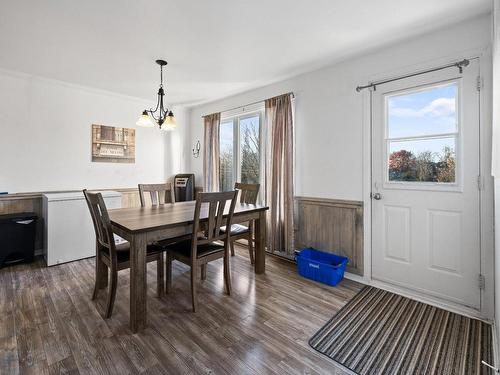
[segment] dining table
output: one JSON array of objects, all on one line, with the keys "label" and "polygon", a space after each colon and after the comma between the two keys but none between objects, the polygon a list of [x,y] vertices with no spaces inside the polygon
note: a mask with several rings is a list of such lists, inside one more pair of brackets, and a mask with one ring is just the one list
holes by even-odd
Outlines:
[{"label": "dining table", "polygon": [[[109,215],[114,233],[130,242],[130,329],[135,333],[145,328],[147,323],[147,285],[146,254],[148,245],[160,240],[169,239],[192,234],[195,207],[196,201],[187,201],[144,207],[138,207],[114,209],[109,210]],[[265,205],[238,203],[236,205],[231,224],[244,223],[254,220],[255,226],[255,259],[254,270],[257,275],[265,273],[266,212],[269,208]],[[208,205],[202,204],[200,212],[200,226],[207,222],[208,212]],[[228,207],[226,207],[226,219]]]}]

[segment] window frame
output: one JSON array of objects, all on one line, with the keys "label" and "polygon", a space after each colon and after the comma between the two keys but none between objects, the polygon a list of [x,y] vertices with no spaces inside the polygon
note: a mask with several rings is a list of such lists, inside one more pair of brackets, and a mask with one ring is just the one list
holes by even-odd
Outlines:
[{"label": "window frame", "polygon": [[259,141],[260,145],[259,149],[260,155],[259,159],[260,163],[259,169],[260,173],[259,179],[261,188],[259,191],[257,201],[262,204],[264,200],[263,188],[265,175],[264,170],[265,150],[263,130],[264,124],[264,107],[260,107],[254,109],[244,110],[239,113],[234,113],[228,112],[227,114],[221,113],[220,125],[231,122],[233,126],[233,155],[232,178],[233,176],[232,186],[234,187],[235,182],[241,181],[241,155],[242,151],[241,147],[240,130],[240,122],[246,119],[255,117],[259,117]]},{"label": "window frame", "polygon": [[[384,95],[384,128],[383,151],[384,155],[383,162],[383,174],[384,178],[383,183],[385,189],[431,190],[434,191],[463,191],[462,176],[462,139],[463,127],[461,102],[462,100],[462,81],[458,78],[445,80],[428,83],[423,85],[415,86],[389,92]],[[389,107],[388,102],[390,98],[407,94],[417,93],[432,88],[436,88],[453,85],[454,83],[457,88],[455,100],[456,100],[456,106],[455,110],[457,123],[455,132],[437,133],[415,136],[393,137],[389,137]],[[390,142],[418,141],[423,140],[441,139],[454,138],[455,144],[455,182],[413,181],[393,181],[389,180],[389,168],[390,146]]]}]

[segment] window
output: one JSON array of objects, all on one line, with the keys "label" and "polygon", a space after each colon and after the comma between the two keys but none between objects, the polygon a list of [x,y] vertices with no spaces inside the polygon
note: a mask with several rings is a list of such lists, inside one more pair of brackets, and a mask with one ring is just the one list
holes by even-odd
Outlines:
[{"label": "window", "polygon": [[234,153],[233,120],[229,121],[221,122],[219,131],[220,143],[220,187],[221,191],[227,191],[232,190],[234,185],[233,181],[234,157]]},{"label": "window", "polygon": [[459,133],[459,128],[457,112],[458,94],[458,87],[457,82],[430,86],[421,89],[408,91],[402,94],[397,94],[386,97],[386,121],[387,181],[392,182],[406,182],[454,184],[456,180],[456,156]]},{"label": "window", "polygon": [[240,181],[243,183],[253,184],[260,183],[260,158],[261,160],[260,151],[260,115],[253,115],[253,116],[240,119],[239,133],[240,139],[239,146],[240,144]]},{"label": "window", "polygon": [[262,175],[262,154],[263,150],[261,146],[261,127],[263,116],[263,111],[259,110],[251,113],[222,118],[221,122],[219,135],[220,139],[220,190],[227,191],[234,189],[235,182],[249,183],[253,184],[257,183],[261,183]]}]

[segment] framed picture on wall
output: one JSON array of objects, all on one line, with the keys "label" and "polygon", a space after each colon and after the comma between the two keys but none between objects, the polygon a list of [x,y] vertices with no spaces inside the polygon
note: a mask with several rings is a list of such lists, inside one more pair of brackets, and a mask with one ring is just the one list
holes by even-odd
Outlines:
[{"label": "framed picture on wall", "polygon": [[135,129],[128,128],[124,128],[92,124],[92,162],[130,163],[135,163]]}]

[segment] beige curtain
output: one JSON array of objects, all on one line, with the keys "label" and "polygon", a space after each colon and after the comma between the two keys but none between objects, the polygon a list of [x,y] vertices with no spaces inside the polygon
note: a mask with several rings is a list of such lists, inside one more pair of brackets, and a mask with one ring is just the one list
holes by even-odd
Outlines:
[{"label": "beige curtain", "polygon": [[214,192],[219,191],[219,135],[220,113],[214,113],[204,117],[204,166],[203,164],[204,172],[204,189],[208,192]]},{"label": "beige curtain", "polygon": [[266,157],[266,197],[269,208],[267,228],[267,240],[268,251],[281,253],[286,256],[293,256],[294,251],[293,242],[293,199],[294,195],[293,188],[293,114],[291,93],[265,100],[265,113],[267,138]]}]

